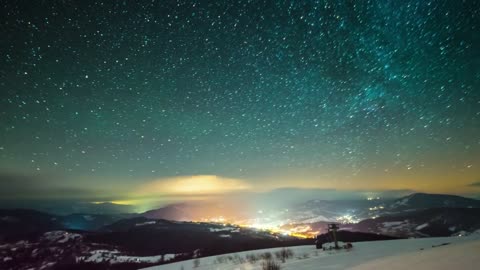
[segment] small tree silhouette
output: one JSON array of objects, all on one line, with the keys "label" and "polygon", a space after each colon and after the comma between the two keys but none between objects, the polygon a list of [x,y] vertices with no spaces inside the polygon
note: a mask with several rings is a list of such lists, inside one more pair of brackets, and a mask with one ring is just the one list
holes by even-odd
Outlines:
[{"label": "small tree silhouette", "polygon": [[194,268],[198,268],[200,264],[200,260],[198,258],[193,261],[193,266]]}]

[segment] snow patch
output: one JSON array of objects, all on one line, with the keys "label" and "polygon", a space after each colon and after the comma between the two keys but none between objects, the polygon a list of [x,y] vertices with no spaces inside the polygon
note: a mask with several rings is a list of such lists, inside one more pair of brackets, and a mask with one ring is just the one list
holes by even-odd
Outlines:
[{"label": "snow patch", "polygon": [[141,223],[136,223],[135,226],[140,226],[151,225],[156,224],[156,221],[149,221]]},{"label": "snow patch", "polygon": [[415,230],[421,230],[429,226],[429,224],[427,223],[423,223],[425,224],[420,225],[415,228]]},{"label": "snow patch", "polygon": [[116,250],[92,250],[89,256],[82,256],[76,258],[77,262],[94,262],[96,263],[107,262],[111,264],[126,263],[130,262],[135,263],[157,263],[166,262],[174,258],[175,258],[175,254],[168,254],[152,256],[133,256],[121,255],[120,251]]},{"label": "snow patch", "polygon": [[64,231],[51,231],[43,234],[43,239],[44,239],[51,242],[64,243],[78,239],[82,239],[82,235],[74,233],[72,233]]},{"label": "snow patch", "polygon": [[384,227],[388,228],[398,226],[403,224],[405,222],[401,221],[394,221],[392,222],[384,222],[382,223]]},{"label": "snow patch", "polygon": [[88,221],[91,221],[95,219],[93,216],[89,215],[84,215],[83,218]]}]

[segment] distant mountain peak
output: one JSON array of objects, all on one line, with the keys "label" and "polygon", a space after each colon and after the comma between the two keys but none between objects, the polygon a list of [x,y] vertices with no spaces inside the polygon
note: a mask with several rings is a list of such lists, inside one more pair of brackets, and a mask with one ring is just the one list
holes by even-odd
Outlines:
[{"label": "distant mountain peak", "polygon": [[454,195],[440,194],[418,193],[414,193],[407,196],[398,199],[394,201],[390,208],[399,209],[421,209],[426,208],[449,207],[455,207],[466,208],[473,207],[477,208],[480,207],[480,200],[477,200],[460,196]]}]

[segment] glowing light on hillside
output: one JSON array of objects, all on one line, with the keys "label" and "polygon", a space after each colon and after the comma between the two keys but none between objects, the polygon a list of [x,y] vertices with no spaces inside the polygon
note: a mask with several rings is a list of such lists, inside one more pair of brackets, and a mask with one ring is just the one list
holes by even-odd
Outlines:
[{"label": "glowing light on hillside", "polygon": [[307,225],[294,225],[288,228],[281,227],[285,224],[278,222],[263,223],[257,222],[246,222],[229,220],[209,219],[203,219],[201,220],[213,223],[217,223],[225,226],[227,224],[230,226],[236,226],[240,228],[244,228],[256,230],[268,233],[273,235],[277,235],[287,236],[305,239],[309,238],[313,238],[321,232],[317,231],[313,231],[311,227]]},{"label": "glowing light on hillside", "polygon": [[342,216],[341,216],[337,218],[337,221],[344,224],[349,224],[361,222],[359,221],[361,220],[352,215],[347,214]]}]

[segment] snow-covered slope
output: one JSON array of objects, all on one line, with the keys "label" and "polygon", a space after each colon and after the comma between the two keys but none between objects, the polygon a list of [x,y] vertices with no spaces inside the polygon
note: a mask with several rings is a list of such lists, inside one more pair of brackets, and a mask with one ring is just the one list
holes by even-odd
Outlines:
[{"label": "snow-covered slope", "polygon": [[[480,235],[476,234],[466,237],[454,237],[432,238],[397,240],[355,243],[352,250],[326,251],[316,250],[314,245],[288,248],[293,251],[294,256],[283,263],[276,259],[282,270],[310,270],[325,269],[334,270],[354,268],[358,270],[371,269],[424,269],[423,264],[428,265],[429,269],[450,269],[452,267],[442,268],[442,263],[452,256],[453,264],[460,266],[461,260],[465,260],[473,265],[480,265]],[[249,270],[262,269],[262,259],[250,264],[248,257],[272,252],[274,258],[276,252],[282,249],[280,248],[251,251],[202,258],[153,267],[145,268],[151,270],[186,270],[190,269],[203,270],[211,269],[218,270]],[[470,269],[462,266],[461,270]],[[442,256],[441,260],[435,257]],[[393,267],[391,263],[397,264]]]},{"label": "snow-covered slope", "polygon": [[362,264],[356,267],[351,268],[350,270],[381,270],[385,269],[394,270],[415,269],[428,270],[460,269],[465,270],[478,270],[480,261],[479,257],[480,251],[480,241],[473,241],[465,243],[461,243],[454,245],[446,245],[427,250],[412,252],[403,255],[387,257]]}]

